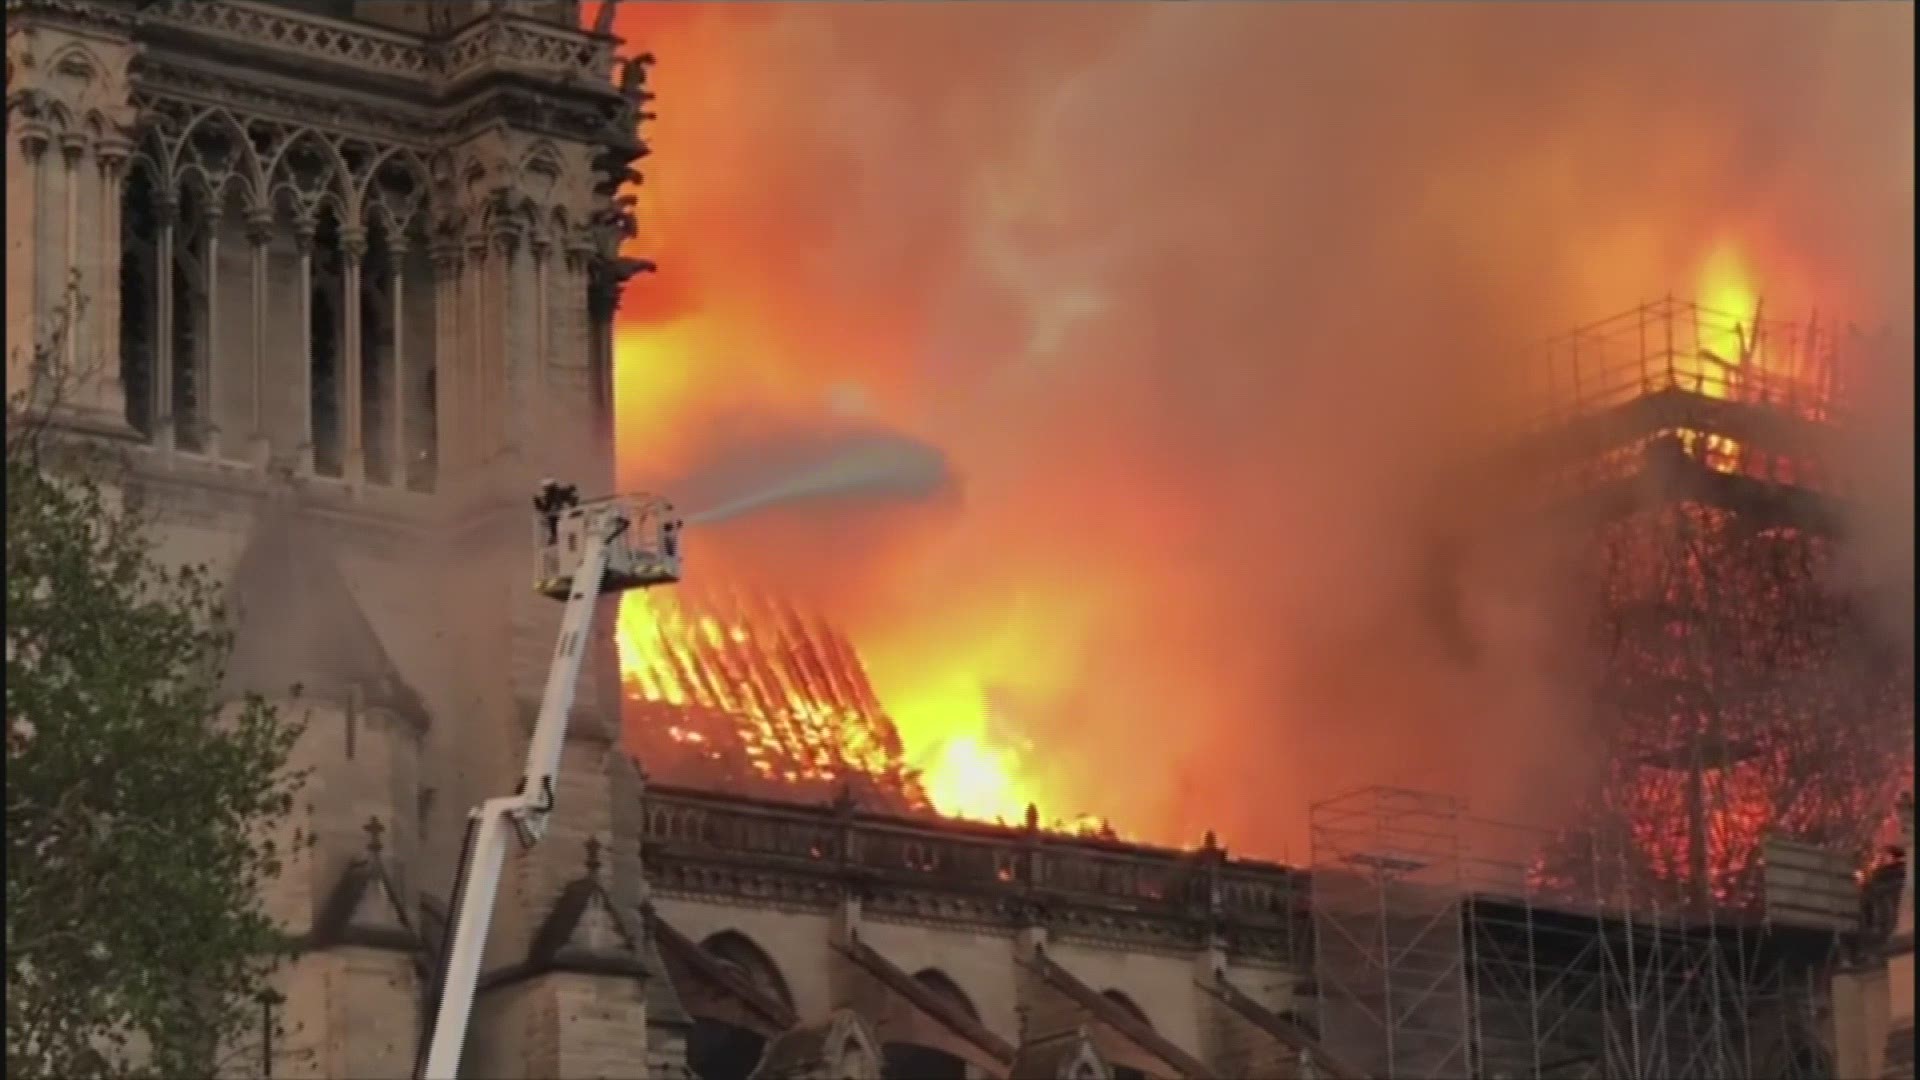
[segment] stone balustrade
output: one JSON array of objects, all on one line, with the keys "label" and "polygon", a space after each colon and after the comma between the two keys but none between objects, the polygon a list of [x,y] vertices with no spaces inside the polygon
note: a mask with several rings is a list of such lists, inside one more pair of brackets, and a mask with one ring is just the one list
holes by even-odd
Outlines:
[{"label": "stone balustrade", "polygon": [[651,786],[646,796],[643,833],[650,860],[689,862],[747,862],[815,877],[893,884],[917,884],[971,895],[1109,908],[1249,927],[1279,927],[1303,913],[1307,882],[1303,871],[1275,864],[1232,858],[1216,846],[1180,851],[1022,828],[959,822],[915,821],[867,814],[847,805],[808,806],[748,801],[684,789]]}]

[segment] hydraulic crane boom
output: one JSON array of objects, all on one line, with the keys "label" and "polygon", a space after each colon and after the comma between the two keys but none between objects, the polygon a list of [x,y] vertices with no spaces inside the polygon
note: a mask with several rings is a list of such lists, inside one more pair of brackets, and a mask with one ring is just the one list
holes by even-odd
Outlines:
[{"label": "hydraulic crane boom", "polygon": [[[544,836],[554,804],[554,786],[562,755],[567,724],[598,601],[601,594],[678,580],[678,521],[662,502],[636,512],[618,500],[580,506],[541,507],[544,518],[542,593],[565,600],[565,610],[521,780],[513,796],[489,799],[470,812],[455,892],[439,1006],[419,1073],[423,1080],[455,1080],[511,830],[527,848]],[[656,518],[661,542],[657,549],[633,537],[639,518]],[[578,562],[569,576],[555,576],[563,540],[568,551],[578,550]]]}]

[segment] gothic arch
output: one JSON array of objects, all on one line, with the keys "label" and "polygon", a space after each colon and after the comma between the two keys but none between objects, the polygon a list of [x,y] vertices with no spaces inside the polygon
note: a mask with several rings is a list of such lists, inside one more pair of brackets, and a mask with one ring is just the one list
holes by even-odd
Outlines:
[{"label": "gothic arch", "polygon": [[[244,126],[227,110],[216,107],[206,107],[193,114],[175,137],[170,167],[180,173],[194,168],[209,175],[220,174],[218,185],[224,190],[230,176],[241,184],[250,206],[259,205],[266,189],[266,176],[258,153]],[[201,135],[217,133],[227,139],[231,157],[223,163],[208,163],[196,141]]]},{"label": "gothic arch", "polygon": [[537,203],[530,196],[501,193],[503,197],[489,201],[483,213],[482,225],[490,229],[505,226],[524,235],[532,235],[539,225],[542,216]]},{"label": "gothic arch", "polygon": [[58,48],[42,62],[44,86],[50,91],[50,117],[58,122],[62,130],[76,132],[83,130],[87,121],[101,111],[92,103],[109,96],[119,76],[83,41],[69,41]]},{"label": "gothic arch", "polygon": [[226,212],[236,198],[244,208],[253,206],[255,189],[245,177],[233,172],[209,170],[198,162],[187,162],[174,171],[171,177],[170,190],[176,201],[184,201],[190,197],[202,201],[216,216]]},{"label": "gothic arch", "polygon": [[969,1017],[978,1023],[982,1019],[970,996],[953,980],[938,968],[929,967],[913,974],[913,979],[943,999],[956,1006]]},{"label": "gothic arch", "polygon": [[834,1015],[826,1044],[825,1062],[829,1075],[839,1080],[880,1080],[882,1056],[879,1048],[867,1026],[851,1010],[841,1009]]},{"label": "gothic arch", "polygon": [[700,944],[701,949],[744,976],[757,987],[774,996],[790,1009],[795,1008],[795,1001],[787,982],[775,961],[755,942],[745,934],[734,930],[724,930],[708,936]]},{"label": "gothic arch", "polygon": [[408,235],[423,223],[431,221],[435,200],[433,171],[428,162],[412,149],[404,146],[390,146],[380,149],[362,169],[362,175],[354,182],[354,200],[358,206],[360,220],[370,228],[378,220],[399,235]]},{"label": "gothic arch", "polygon": [[[144,174],[146,180],[156,194],[162,191],[171,192],[173,187],[168,154],[162,138],[154,128],[148,126],[139,132],[124,168],[129,180],[136,172]],[[123,190],[123,199],[129,196]]]},{"label": "gothic arch", "polygon": [[1075,1042],[1068,1058],[1059,1071],[1060,1080],[1113,1080],[1113,1070],[1099,1055],[1086,1031],[1082,1028],[1075,1036]]},{"label": "gothic arch", "polygon": [[[290,197],[297,218],[308,221],[317,220],[323,207],[330,207],[343,227],[358,223],[351,197],[353,187],[351,171],[335,144],[311,130],[298,130],[285,139],[266,165],[269,198],[277,203],[282,196]],[[317,178],[309,172],[302,176],[300,154],[312,153],[322,167]]]},{"label": "gothic arch", "polygon": [[549,140],[541,139],[533,143],[522,153],[513,170],[515,189],[531,193],[527,200],[529,204],[543,203],[551,205],[564,201],[559,198],[567,171],[564,158],[557,147]]}]

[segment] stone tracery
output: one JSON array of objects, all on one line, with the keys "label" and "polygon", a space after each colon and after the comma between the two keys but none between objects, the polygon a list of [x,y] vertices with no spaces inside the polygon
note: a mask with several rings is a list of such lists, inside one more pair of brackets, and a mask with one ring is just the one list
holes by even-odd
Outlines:
[{"label": "stone tracery", "polygon": [[[138,13],[68,0],[37,0],[33,7],[87,33],[15,33],[9,38],[9,165],[34,172],[33,197],[10,201],[10,224],[35,229],[34,199],[98,209],[62,217],[99,236],[35,236],[36,261],[10,271],[9,323],[43,325],[64,277],[72,277],[97,315],[68,351],[99,354],[109,370],[89,405],[165,451],[379,487],[431,490],[445,458],[465,470],[512,452],[541,429],[542,389],[586,389],[602,414],[610,412],[611,289],[633,269],[607,266],[632,220],[595,211],[612,200],[597,171],[623,167],[639,149],[629,126],[610,151],[598,137],[630,117],[645,91],[618,107],[489,93],[441,107],[370,112],[333,98],[225,77],[133,43],[149,24],[220,36],[245,23],[270,32],[265,46],[337,64],[386,57],[395,75],[445,87],[468,78],[484,60],[610,79],[611,48],[562,25],[528,21],[509,6],[435,38],[363,24],[312,23],[295,14],[227,5],[150,4]],[[437,357],[471,353],[475,362],[447,379]],[[101,29],[122,40],[116,47],[88,44]]]}]

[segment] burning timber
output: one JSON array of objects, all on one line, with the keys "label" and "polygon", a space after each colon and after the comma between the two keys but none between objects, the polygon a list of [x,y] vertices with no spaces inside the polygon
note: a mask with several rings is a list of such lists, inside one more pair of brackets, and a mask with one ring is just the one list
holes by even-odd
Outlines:
[{"label": "burning timber", "polygon": [[932,809],[914,773],[905,764],[901,742],[848,638],[833,627],[805,617],[790,605],[770,599],[703,600],[682,595],[671,598],[639,597],[623,616],[623,675],[627,682],[626,724],[630,747],[655,775],[686,786],[802,801],[819,801],[851,796],[867,807],[899,814],[926,813]]},{"label": "burning timber", "polygon": [[1843,577],[1842,546],[1848,489],[1836,456],[1856,385],[1849,378],[1859,337],[1813,326],[1748,321],[1671,299],[1582,329],[1554,343],[1543,366],[1547,407],[1510,471],[1591,540],[1579,575],[1591,626],[1592,700],[1608,763],[1581,823],[1555,840],[1537,865],[1541,886],[1588,892],[1600,877],[1616,881],[1641,904],[1696,914],[1758,911],[1766,842],[1787,839],[1847,853],[1864,868],[1896,833],[1889,807],[1912,780],[1913,669],[1911,653],[1883,636]]}]

